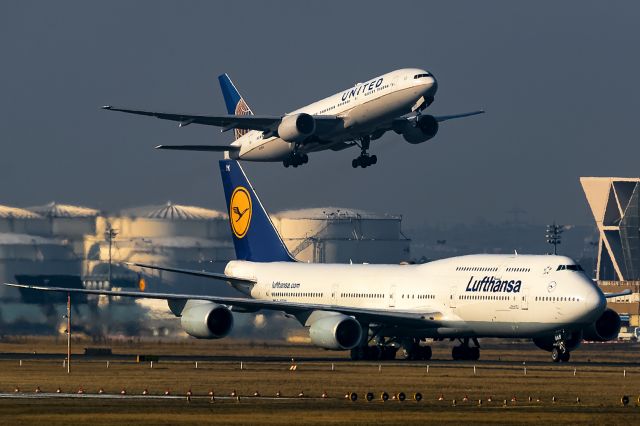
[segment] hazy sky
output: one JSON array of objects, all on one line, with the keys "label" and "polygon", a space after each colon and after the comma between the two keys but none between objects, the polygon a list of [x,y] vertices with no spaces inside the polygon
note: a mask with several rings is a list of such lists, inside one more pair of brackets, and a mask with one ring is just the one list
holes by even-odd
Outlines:
[{"label": "hazy sky", "polygon": [[108,209],[172,201],[224,209],[217,167],[218,154],[159,152],[151,148],[158,144],[227,144],[232,136],[213,127],[194,125],[179,129],[175,123],[99,110],[104,103],[163,111],[225,114],[216,76],[227,71],[256,114],[281,114],[380,74],[402,67],[420,67],[433,71],[440,85],[431,113],[444,114],[486,108],[487,115],[445,123],[436,138],[421,145],[409,145],[399,135],[389,134],[372,146],[379,164],[363,170],[350,167],[357,150],[313,154],[308,165],[290,170],[277,163],[243,163],[269,211],[323,205],[337,205],[405,215],[407,226],[429,223],[471,222],[481,216],[500,223],[516,205],[525,211],[528,222],[592,223],[592,219],[579,183],[579,176],[639,176],[640,118],[640,24],[640,2],[540,1],[357,2],[211,1],[36,2],[2,0],[0,10],[0,204],[27,206],[54,200]]}]

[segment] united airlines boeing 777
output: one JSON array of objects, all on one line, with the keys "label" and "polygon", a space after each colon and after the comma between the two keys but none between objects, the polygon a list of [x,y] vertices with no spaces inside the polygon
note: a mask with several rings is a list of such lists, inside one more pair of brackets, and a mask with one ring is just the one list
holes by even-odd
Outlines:
[{"label": "united airlines boeing 777", "polygon": [[336,94],[289,113],[275,116],[255,116],[226,73],[218,77],[229,115],[216,116],[164,113],[127,109],[105,106],[104,109],[154,117],[179,122],[181,127],[194,123],[222,127],[223,131],[235,129],[235,141],[228,146],[195,145],[181,146],[159,145],[158,149],[166,149],[227,152],[230,158],[248,161],[277,162],[282,161],[285,167],[295,167],[307,163],[309,153],[326,150],[338,151],[353,146],[358,146],[362,153],[352,161],[353,168],[366,167],[377,163],[377,156],[369,154],[370,142],[381,137],[390,130],[402,135],[408,143],[417,144],[430,140],[438,133],[440,123],[447,120],[480,114],[484,111],[476,111],[460,114],[440,116],[425,115],[421,112],[434,101],[438,85],[434,76],[430,72],[420,69],[409,68],[397,70],[355,85]]},{"label": "united airlines boeing 777", "polygon": [[143,264],[133,264],[140,267],[187,274],[225,281],[248,297],[242,298],[166,293],[156,293],[33,286],[13,284],[8,285],[39,290],[163,299],[167,299],[170,310],[181,319],[181,325],[188,334],[197,338],[214,339],[225,337],[233,327],[233,312],[255,312],[262,309],[281,311],[295,318],[308,329],[311,342],[319,347],[335,350],[350,350],[352,359],[392,359],[401,347],[404,358],[430,360],[432,348],[425,344],[426,339],[457,339],[461,343],[452,349],[453,359],[478,359],[480,355],[479,337],[530,338],[538,347],[551,352],[553,361],[568,361],[570,354],[584,339],[602,341],[616,338],[620,328],[620,318],[616,312],[606,308],[606,298],[629,293],[605,295],[572,259],[563,256],[541,255],[473,255],[449,258],[419,265],[313,264],[297,262],[289,253],[238,162],[234,160],[222,160],[220,166],[237,260],[227,263],[224,274]]}]

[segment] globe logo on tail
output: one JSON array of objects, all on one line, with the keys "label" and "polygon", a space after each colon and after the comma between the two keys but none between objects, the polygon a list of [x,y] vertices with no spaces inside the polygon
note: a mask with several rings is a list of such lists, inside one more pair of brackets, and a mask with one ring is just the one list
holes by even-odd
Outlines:
[{"label": "globe logo on tail", "polygon": [[241,186],[237,186],[234,190],[231,196],[229,207],[229,219],[233,234],[238,238],[243,238],[247,233],[251,221],[252,209],[251,197],[247,189]]}]

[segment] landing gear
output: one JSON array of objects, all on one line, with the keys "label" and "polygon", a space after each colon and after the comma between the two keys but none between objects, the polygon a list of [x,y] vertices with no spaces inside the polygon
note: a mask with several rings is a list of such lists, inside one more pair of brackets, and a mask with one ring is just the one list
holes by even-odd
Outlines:
[{"label": "landing gear", "polygon": [[570,359],[570,353],[569,351],[558,346],[557,346],[552,349],[551,355],[552,361],[557,363],[562,362],[568,362]]},{"label": "landing gear", "polygon": [[351,349],[351,359],[355,361],[358,360],[391,360],[395,359],[396,353],[398,349],[392,346],[372,345],[373,346],[358,347]]},{"label": "landing gear", "polygon": [[401,354],[402,358],[406,360],[430,360],[432,356],[432,351],[430,346],[420,346],[418,338],[413,340],[403,343]]},{"label": "landing gear", "polygon": [[469,346],[469,338],[464,338],[459,346],[452,347],[452,358],[455,360],[478,360],[480,357],[480,346],[476,338],[472,338],[475,345],[474,347]]},{"label": "landing gear", "polygon": [[555,335],[555,340],[551,353],[551,357],[553,362],[568,362],[570,359],[570,350],[569,350],[571,343],[572,334],[561,331]]},{"label": "landing gear", "polygon": [[288,157],[284,160],[283,161],[283,165],[288,168],[290,166],[297,167],[303,164],[304,164],[308,163],[309,159],[307,154],[301,154],[293,152],[289,157]]},{"label": "landing gear", "polygon": [[352,160],[352,167],[355,168],[360,167],[365,168],[371,165],[373,165],[377,163],[377,156],[375,155],[371,155],[365,154],[367,155],[362,155]]},{"label": "landing gear", "polygon": [[360,167],[365,168],[369,166],[373,165],[377,163],[377,156],[368,154],[368,152],[370,145],[371,136],[365,136],[360,139],[360,144],[361,152],[360,156],[352,160],[352,167],[355,168]]}]

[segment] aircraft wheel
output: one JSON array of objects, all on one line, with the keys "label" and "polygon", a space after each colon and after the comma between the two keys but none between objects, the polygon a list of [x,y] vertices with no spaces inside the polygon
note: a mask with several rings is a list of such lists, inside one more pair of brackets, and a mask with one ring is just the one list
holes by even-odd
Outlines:
[{"label": "aircraft wheel", "polygon": [[378,360],[382,359],[383,352],[381,347],[376,345],[375,346],[371,346],[367,348],[368,355],[367,353],[367,359],[374,360]]},{"label": "aircraft wheel", "polygon": [[370,157],[370,161],[372,165],[376,164],[377,162],[377,157],[378,156],[374,155]]},{"label": "aircraft wheel", "polygon": [[305,154],[302,156],[302,160],[303,164],[307,164],[309,160],[309,158],[307,154]]},{"label": "aircraft wheel", "polygon": [[479,360],[480,356],[480,348],[476,347],[472,347],[474,348],[470,348],[470,355],[469,359],[474,361]]},{"label": "aircraft wheel", "polygon": [[560,361],[565,362],[569,362],[570,358],[570,352],[568,351],[563,352],[565,353],[561,353],[560,357]]},{"label": "aircraft wheel", "polygon": [[423,360],[430,360],[432,356],[432,350],[430,346],[423,346],[425,347],[421,347],[420,353],[422,361]]},{"label": "aircraft wheel", "polygon": [[358,159],[353,159],[352,162],[352,166],[353,168],[357,168],[359,165]]},{"label": "aircraft wheel", "polygon": [[462,347],[460,346],[454,346],[452,349],[452,359],[455,360],[459,360],[464,359],[464,355],[462,352]]},{"label": "aircraft wheel", "polygon": [[356,361],[364,359],[365,352],[363,347],[356,347],[352,349],[351,350],[350,354],[351,356],[351,360]]},{"label": "aircraft wheel", "polygon": [[557,363],[560,362],[561,358],[561,353],[559,349],[560,348],[554,347],[551,352],[551,357],[552,361]]}]

